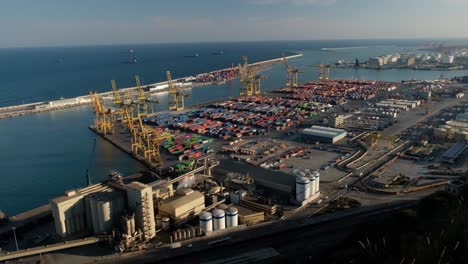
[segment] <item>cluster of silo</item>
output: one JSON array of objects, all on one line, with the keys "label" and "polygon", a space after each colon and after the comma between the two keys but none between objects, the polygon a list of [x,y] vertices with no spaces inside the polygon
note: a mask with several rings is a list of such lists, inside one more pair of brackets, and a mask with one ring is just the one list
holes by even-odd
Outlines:
[{"label": "cluster of silo", "polygon": [[298,202],[302,202],[308,199],[318,193],[319,193],[319,189],[320,175],[318,171],[311,171],[307,169],[297,169],[292,172],[296,175],[296,199]]},{"label": "cluster of silo", "polygon": [[115,225],[114,219],[118,219],[122,212],[124,207],[124,202],[122,194],[118,192],[96,192],[98,193],[93,193],[85,197],[85,204],[87,212],[89,212],[87,219],[88,226],[92,228],[93,233],[98,233],[111,232]]},{"label": "cluster of silo", "polygon": [[134,234],[136,230],[135,227],[135,218],[133,213],[131,214],[121,216],[121,221],[124,235],[128,237],[132,237]]},{"label": "cluster of silo", "polygon": [[202,212],[199,217],[201,229],[206,233],[213,231],[220,230],[233,227],[238,226],[238,209],[232,206],[225,209],[215,208],[211,213],[206,211]]}]

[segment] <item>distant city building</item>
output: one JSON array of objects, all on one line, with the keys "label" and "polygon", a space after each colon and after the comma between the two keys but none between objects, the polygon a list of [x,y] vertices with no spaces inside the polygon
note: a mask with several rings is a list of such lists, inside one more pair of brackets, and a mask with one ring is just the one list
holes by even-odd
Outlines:
[{"label": "distant city building", "polygon": [[379,67],[383,65],[383,61],[381,57],[372,57],[374,58],[369,58],[368,65],[371,67]]},{"label": "distant city building", "polygon": [[454,60],[454,56],[447,55],[442,57],[442,61],[441,62],[445,64],[453,64]]}]

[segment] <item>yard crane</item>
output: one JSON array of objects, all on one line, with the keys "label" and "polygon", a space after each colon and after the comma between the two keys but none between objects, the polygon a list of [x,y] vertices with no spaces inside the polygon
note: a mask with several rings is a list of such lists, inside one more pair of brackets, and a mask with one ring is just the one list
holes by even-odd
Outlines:
[{"label": "yard crane", "polygon": [[132,132],[132,152],[136,155],[142,155],[145,161],[150,165],[154,167],[161,166],[163,162],[161,158],[160,151],[160,145],[163,140],[171,138],[173,136],[168,132],[163,132],[153,129],[149,127],[144,124],[142,119],[142,115],[137,115],[137,123]]},{"label": "yard crane", "polygon": [[94,127],[96,131],[105,135],[108,134],[113,134],[114,130],[113,117],[114,113],[112,109],[108,108],[104,108],[103,101],[102,103],[101,99],[95,91],[90,91],[90,97],[93,107],[93,111],[95,115],[94,120]]},{"label": "yard crane", "polygon": [[243,65],[239,64],[238,69],[239,67],[239,75],[241,84],[240,91],[240,95],[243,96],[252,96],[255,92],[255,77],[256,75],[253,68],[248,66],[248,60],[247,56],[243,56],[244,63]]},{"label": "yard crane", "polygon": [[268,77],[263,75],[258,74],[254,76],[253,85],[253,93],[256,95],[260,95],[261,93],[261,82],[264,80],[268,79]]},{"label": "yard crane", "polygon": [[399,138],[394,136],[392,136],[377,132],[372,132],[369,136],[371,141],[371,145],[374,146],[380,139],[384,139],[387,140],[388,143],[387,146],[390,150],[391,149],[394,147],[394,143],[396,143],[397,142]]},{"label": "yard crane", "polygon": [[159,103],[159,101],[154,99],[148,98],[145,93],[141,85],[140,79],[138,75],[135,75],[135,79],[138,93],[136,103],[138,105],[137,110],[137,114],[139,114],[146,117],[152,115],[153,113],[153,103]]},{"label": "yard crane", "polygon": [[332,68],[333,67],[329,64],[324,64],[322,63],[318,65],[311,65],[307,67],[316,67],[320,68],[319,79],[320,80],[330,80],[330,68]]},{"label": "yard crane", "polygon": [[168,107],[170,111],[179,111],[184,110],[185,105],[184,100],[184,98],[189,96],[191,95],[182,92],[180,88],[181,87],[176,87],[173,82],[170,71],[166,71],[167,80],[168,84],[168,97],[169,95],[168,102]]},{"label": "yard crane", "polygon": [[114,104],[121,106],[123,103],[123,101],[117,88],[115,80],[111,80],[111,84],[113,95],[114,100]]},{"label": "yard crane", "polygon": [[289,87],[297,87],[298,85],[298,75],[303,72],[296,68],[291,67],[288,63],[286,56],[283,53],[283,60],[285,64],[286,70],[286,86]]},{"label": "yard crane", "polygon": [[126,113],[128,111],[132,111],[133,113],[133,105],[128,91],[122,92],[118,90],[115,80],[111,80],[111,84],[113,96],[113,102],[114,104],[119,106],[120,110],[115,114],[116,118],[119,114],[121,118],[117,118],[115,119],[124,123],[129,123],[128,117]]}]

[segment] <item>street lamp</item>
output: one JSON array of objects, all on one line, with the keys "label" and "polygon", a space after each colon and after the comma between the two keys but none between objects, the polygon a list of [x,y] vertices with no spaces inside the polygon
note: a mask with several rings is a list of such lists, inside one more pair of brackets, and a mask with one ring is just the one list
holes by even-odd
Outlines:
[{"label": "street lamp", "polygon": [[13,232],[14,236],[15,243],[16,247],[16,251],[18,251],[19,250],[16,236],[16,231],[15,233],[16,227],[12,227]]}]

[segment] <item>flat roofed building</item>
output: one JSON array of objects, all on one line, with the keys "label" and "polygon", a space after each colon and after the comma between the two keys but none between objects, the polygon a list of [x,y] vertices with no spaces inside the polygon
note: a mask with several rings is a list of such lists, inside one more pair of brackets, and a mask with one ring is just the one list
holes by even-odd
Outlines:
[{"label": "flat roofed building", "polygon": [[255,211],[242,206],[236,205],[237,210],[238,208],[239,219],[240,223],[248,226],[257,224],[263,222],[265,219],[265,214],[262,210],[262,212]]},{"label": "flat roofed building", "polygon": [[85,204],[85,196],[88,195],[99,192],[109,192],[115,189],[101,183],[99,184],[95,184],[81,189],[66,191],[64,196],[53,198],[50,202],[52,213],[54,220],[56,234],[62,237],[73,234],[87,232],[92,228],[87,223],[87,216],[91,212],[87,212]]},{"label": "flat roofed building", "polygon": [[177,224],[187,219],[188,217],[200,214],[205,208],[205,198],[202,193],[189,188],[182,188],[177,190],[175,195],[167,199],[160,201],[158,207],[160,214],[168,216]]},{"label": "flat roofed building", "polygon": [[327,127],[316,126],[312,126],[312,127],[308,129],[304,129],[302,132],[302,137],[307,141],[311,141],[315,142],[318,141],[324,143],[331,143],[333,144],[346,137],[347,133],[346,130]]},{"label": "flat roofed building", "polygon": [[442,156],[442,157],[445,162],[454,163],[463,153],[468,146],[468,144],[463,142],[457,142],[445,152]]}]

